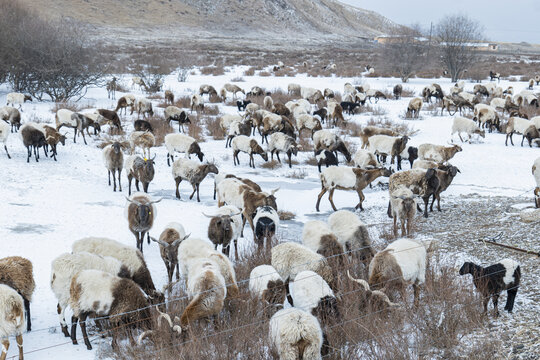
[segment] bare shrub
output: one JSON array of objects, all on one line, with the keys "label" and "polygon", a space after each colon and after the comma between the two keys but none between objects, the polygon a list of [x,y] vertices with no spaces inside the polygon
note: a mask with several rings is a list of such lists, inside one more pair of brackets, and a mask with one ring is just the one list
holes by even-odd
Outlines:
[{"label": "bare shrub", "polygon": [[224,67],[222,66],[208,66],[206,67],[202,67],[200,70],[201,74],[204,75],[211,75],[215,76],[224,75],[225,73]]},{"label": "bare shrub", "polygon": [[415,93],[413,89],[405,87],[403,87],[402,92],[402,97],[411,97],[415,96]]},{"label": "bare shrub", "polygon": [[272,75],[270,72],[266,71],[260,71],[258,75],[262,77],[268,77]]},{"label": "bare shrub", "polygon": [[155,138],[155,146],[161,146],[164,142],[164,138],[166,135],[174,132],[173,128],[162,118],[158,116],[154,115],[146,119],[151,125],[153,129],[153,133]]},{"label": "bare shrub", "polygon": [[203,122],[201,118],[198,115],[195,119],[195,117],[190,117],[191,121],[191,122],[188,126],[188,135],[192,137],[198,142],[203,142],[205,141],[204,134],[204,130],[202,126]]},{"label": "bare shrub", "polygon": [[280,163],[276,160],[272,160],[265,162],[259,166],[265,169],[271,169],[271,170],[282,167],[282,164]]},{"label": "bare shrub", "polygon": [[285,175],[287,178],[298,179],[303,179],[308,176],[308,172],[304,169],[297,169],[293,171],[288,173]]},{"label": "bare shrub", "polygon": [[175,106],[181,108],[190,108],[191,100],[189,96],[184,96],[180,97],[175,97],[174,107]]},{"label": "bare shrub", "polygon": [[237,77],[235,77],[230,80],[232,82],[245,82],[245,79],[243,77],[239,76]]},{"label": "bare shrub", "polygon": [[221,103],[222,101],[221,97],[215,94],[212,94],[209,99],[209,102],[212,103]]},{"label": "bare shrub", "polygon": [[418,133],[419,130],[416,130],[406,122],[395,122],[386,117],[382,118],[383,117],[371,117],[368,121],[366,125],[369,126],[374,126],[392,129],[394,131],[402,135],[405,135],[411,137]]},{"label": "bare shrub", "polygon": [[208,115],[212,115],[215,116],[220,114],[219,107],[214,105],[210,106],[206,105],[204,109],[204,113]]},{"label": "bare shrub", "polygon": [[84,108],[81,103],[72,101],[62,101],[60,102],[56,102],[54,106],[51,108],[51,112],[55,114],[58,110],[62,109],[66,109],[70,110],[74,112],[78,112]]},{"label": "bare shrub", "polygon": [[205,122],[207,130],[214,140],[222,140],[224,139],[226,134],[224,132],[220,125],[220,121],[219,118],[212,117],[208,117]]}]

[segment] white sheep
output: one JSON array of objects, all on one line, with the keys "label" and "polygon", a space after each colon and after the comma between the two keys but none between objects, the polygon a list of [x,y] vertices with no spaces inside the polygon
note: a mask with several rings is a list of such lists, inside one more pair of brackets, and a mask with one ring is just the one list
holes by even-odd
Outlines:
[{"label": "white sheep", "polygon": [[530,120],[537,129],[540,130],[540,116],[535,116],[530,119]]},{"label": "white sheep", "polygon": [[328,284],[332,284],[334,277],[332,270],[327,261],[323,256],[300,244],[291,242],[285,242],[273,247],[271,251],[271,264],[283,279],[295,279],[298,273],[304,270],[310,270],[315,272],[321,276]]},{"label": "white sheep", "polygon": [[[402,236],[406,236],[411,234],[411,229],[412,223],[416,214],[416,197],[411,190],[405,187],[399,187],[399,188],[390,193],[390,200],[392,212],[392,216],[394,221],[394,235],[397,236],[397,221],[400,220],[401,226]],[[408,225],[405,227],[405,222]]]},{"label": "white sheep", "polygon": [[425,160],[421,159],[416,161],[413,166],[412,169],[433,169],[431,168],[437,169],[439,165],[439,164],[434,161],[429,160]]},{"label": "white sheep", "polygon": [[170,161],[174,161],[174,152],[185,153],[189,159],[191,154],[196,154],[200,161],[202,162],[204,156],[199,145],[195,139],[187,135],[181,134],[166,134],[164,141],[168,152],[167,157],[167,162],[170,167]]},{"label": "white sheep", "polygon": [[197,111],[202,111],[204,108],[204,102],[202,96],[197,94],[191,95],[190,104],[191,111],[192,113],[194,108]]},{"label": "white sheep", "polygon": [[22,110],[22,104],[23,104],[27,101],[32,101],[32,100],[31,96],[20,93],[15,92],[7,93],[6,100],[7,101],[6,105],[10,105],[15,106],[15,104],[19,104],[19,110],[23,111]]},{"label": "white sheep", "polygon": [[25,328],[25,320],[23,298],[13,289],[9,285],[0,284],[0,337],[2,340],[2,351],[0,355],[0,359],[4,360],[6,358],[9,347],[9,337],[15,336],[19,351],[19,360],[23,360],[23,339],[22,334]]},{"label": "white sheep", "polygon": [[325,98],[324,97],[321,91],[317,89],[308,87],[301,87],[300,92],[300,94],[303,99],[307,99],[315,103],[319,100],[323,100]]},{"label": "white sheep", "polygon": [[366,226],[355,213],[347,210],[340,210],[335,212],[328,217],[328,224],[332,232],[336,235],[339,242],[341,244],[345,251],[349,252],[350,257],[358,259],[367,265],[375,253],[375,252],[371,245],[371,239]]},{"label": "white sheep", "polygon": [[309,221],[304,224],[302,235],[302,242],[305,246],[323,256],[328,260],[330,264],[342,267],[344,264],[344,250],[342,244],[339,242],[337,237],[326,223],[321,221],[316,220],[314,221]]},{"label": "white sheep", "polygon": [[19,110],[13,107],[7,106],[3,106],[5,107],[0,108],[0,120],[3,120],[11,124],[11,132],[17,132],[21,125],[21,115]]},{"label": "white sheep", "polygon": [[300,95],[301,91],[301,85],[293,83],[289,83],[287,88],[288,90],[288,94],[291,95]]},{"label": "white sheep", "polygon": [[376,254],[369,266],[369,285],[373,288],[382,288],[382,291],[388,294],[391,290],[395,289],[399,290],[403,299],[405,299],[405,285],[412,284],[414,291],[414,302],[417,306],[419,299],[419,288],[425,281],[425,276],[427,260],[427,252],[432,251],[432,242],[421,243],[416,241],[405,239],[398,239],[389,245],[382,251]]},{"label": "white sheep", "polygon": [[144,119],[148,115],[152,116],[154,114],[152,104],[150,100],[146,98],[139,98],[136,104],[138,115],[139,117],[142,114]]},{"label": "white sheep", "polygon": [[377,159],[375,154],[368,150],[362,149],[358,149],[353,157],[353,162],[355,166],[364,169],[371,169],[376,168],[381,166]]},{"label": "white sheep", "polygon": [[115,142],[112,144],[108,145],[103,149],[102,153],[104,164],[108,171],[108,181],[109,187],[111,184],[111,172],[113,176],[114,187],[113,191],[116,191],[116,172],[118,175],[119,191],[122,191],[121,182],[121,174],[124,163],[123,153],[119,142]]},{"label": "white sheep", "polygon": [[312,271],[306,270],[298,273],[293,281],[289,284],[290,296],[293,302],[291,305],[295,307],[310,313],[318,318],[321,323],[326,323],[329,318],[333,318],[339,321],[340,314],[337,305],[337,301],[333,291],[324,279],[319,275]]},{"label": "white sheep", "polygon": [[298,146],[296,142],[292,137],[287,135],[280,132],[276,132],[278,133],[274,133],[270,136],[270,140],[268,144],[268,150],[271,154],[272,161],[274,153],[276,153],[277,159],[281,163],[279,155],[280,152],[285,152],[288,157],[289,168],[293,167],[291,157],[293,155],[297,156],[299,146]]},{"label": "white sheep", "polygon": [[136,147],[140,147],[143,152],[143,156],[150,159],[150,149],[155,146],[155,139],[154,135],[150,132],[146,131],[135,131],[130,134],[129,141],[132,155],[134,152]]},{"label": "white sheep", "polygon": [[462,142],[464,142],[462,136],[461,138],[461,133],[466,133],[468,136],[468,140],[470,144],[471,142],[472,135],[476,134],[485,139],[485,131],[480,129],[475,122],[469,119],[460,116],[456,116],[453,121],[452,130],[451,135],[453,136],[456,132]]},{"label": "white sheep", "polygon": [[536,183],[536,187],[534,191],[536,208],[540,208],[540,157],[534,161],[532,168],[532,173],[534,177]]},{"label": "white sheep", "polygon": [[187,115],[185,111],[175,106],[170,105],[172,106],[167,106],[164,111],[164,116],[166,121],[169,123],[172,121],[177,121],[179,125],[179,131],[185,132],[184,129],[183,125],[186,124],[191,124],[191,121]]},{"label": "white sheep", "polygon": [[458,145],[454,145],[447,147],[441,145],[437,145],[426,143],[425,144],[421,144],[418,148],[419,159],[424,160],[431,160],[440,163],[446,162],[450,160],[457,152],[461,152],[462,148]]},{"label": "white sheep", "polygon": [[490,102],[490,104],[489,104],[492,108],[499,109],[504,109],[506,104],[506,99],[501,98],[497,97],[494,97]]},{"label": "white sheep", "polygon": [[369,138],[368,150],[378,156],[391,156],[391,164],[394,164],[395,160],[399,161],[400,155],[405,148],[409,138],[406,136],[401,137],[397,137],[385,135],[374,135]]},{"label": "white sheep", "polygon": [[473,121],[479,121],[479,128],[485,128],[487,123],[489,127],[489,131],[491,132],[493,127],[499,128],[499,118],[494,107],[484,104],[476,104],[474,107],[474,114]]},{"label": "white sheep", "polygon": [[78,253],[64,253],[54,259],[51,265],[51,278],[50,282],[51,288],[58,302],[57,309],[62,331],[66,337],[70,336],[65,319],[65,311],[68,305],[70,296],[70,287],[72,279],[76,274],[83,270],[91,269],[100,270],[121,277],[129,277],[129,270],[118,259],[108,256],[104,257],[86,252],[80,252]]},{"label": "white sheep", "polygon": [[322,130],[322,127],[320,117],[316,116],[313,116],[306,113],[307,114],[301,114],[298,116],[295,115],[296,123],[296,127],[299,134],[300,134],[303,129],[307,129],[311,131],[311,134],[312,138],[315,131]]},{"label": "white sheep", "polygon": [[4,144],[4,148],[8,157],[8,159],[12,159],[8,151],[7,146],[7,140],[9,136],[10,132],[10,125],[2,120],[0,120],[0,142]]},{"label": "white sheep", "polygon": [[256,267],[250,272],[249,285],[249,290],[252,296],[260,299],[267,304],[275,306],[283,306],[285,299],[285,291],[283,279],[271,265],[261,265]]},{"label": "white sheep", "polygon": [[280,360],[295,360],[299,359],[310,360],[320,360],[323,341],[323,333],[317,318],[302,310],[294,308],[290,308],[281,310],[275,313],[271,319],[269,325],[269,336],[272,349]]},{"label": "white sheep", "polygon": [[272,109],[274,104],[273,99],[269,96],[265,96],[264,100],[263,101],[263,105],[266,110],[270,110]]},{"label": "white sheep", "polygon": [[59,109],[56,113],[55,117],[56,127],[57,131],[63,125],[70,127],[75,128],[77,127],[77,123],[74,119],[73,120],[71,115],[75,113],[74,112],[68,109]]},{"label": "white sheep", "polygon": [[508,139],[509,137],[512,145],[514,145],[512,137],[514,132],[516,132],[523,135],[522,138],[521,146],[523,146],[523,142],[525,138],[527,138],[530,146],[532,146],[532,140],[540,137],[540,134],[534,123],[532,121],[518,117],[510,117],[506,129],[506,138],[505,145],[507,145]]},{"label": "white sheep", "polygon": [[239,165],[238,153],[242,152],[247,153],[250,158],[249,162],[249,166],[255,168],[255,164],[253,155],[258,154],[262,157],[264,161],[268,161],[268,157],[267,152],[263,150],[256,140],[244,135],[236,136],[232,141],[232,145],[234,165]]},{"label": "white sheep", "polygon": [[242,116],[237,114],[224,114],[220,119],[219,123],[220,127],[223,131],[223,132],[228,133],[228,131],[232,123],[237,122],[242,122]]}]

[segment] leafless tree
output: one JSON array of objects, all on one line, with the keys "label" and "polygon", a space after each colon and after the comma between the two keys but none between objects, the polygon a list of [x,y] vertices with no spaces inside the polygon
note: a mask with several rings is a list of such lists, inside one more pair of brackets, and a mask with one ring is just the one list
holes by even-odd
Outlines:
[{"label": "leafless tree", "polygon": [[403,82],[407,82],[410,77],[423,66],[426,62],[427,45],[424,41],[418,28],[414,27],[407,28],[403,27],[398,29],[389,36],[387,43],[385,43],[382,49],[382,57],[381,62],[385,68],[391,72],[398,73]]},{"label": "leafless tree", "polygon": [[448,71],[451,77],[453,82],[457,81],[465,70],[474,63],[478,55],[477,52],[471,44],[480,40],[483,38],[483,29],[479,23],[471,19],[465,15],[449,15],[445,17],[437,24],[435,33],[439,41],[442,60]]}]

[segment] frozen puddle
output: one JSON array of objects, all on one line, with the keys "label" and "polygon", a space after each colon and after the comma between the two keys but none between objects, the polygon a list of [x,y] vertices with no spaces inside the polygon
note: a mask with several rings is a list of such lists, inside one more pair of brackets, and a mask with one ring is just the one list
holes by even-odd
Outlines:
[{"label": "frozen puddle", "polygon": [[49,232],[53,231],[53,226],[47,225],[43,225],[27,223],[19,223],[13,227],[8,227],[8,228],[11,232],[18,233],[36,233],[41,234],[39,233]]}]

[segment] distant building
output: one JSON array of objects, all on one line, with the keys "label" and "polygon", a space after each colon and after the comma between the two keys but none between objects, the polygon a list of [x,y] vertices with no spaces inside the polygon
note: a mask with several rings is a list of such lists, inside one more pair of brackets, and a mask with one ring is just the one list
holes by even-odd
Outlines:
[{"label": "distant building", "polygon": [[[408,38],[407,36],[399,35],[383,35],[374,38],[374,42],[378,44],[388,44],[397,43],[404,39]],[[414,40],[418,42],[427,42],[428,40],[427,38],[421,37],[414,37]]]}]

